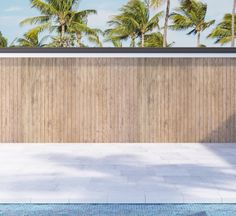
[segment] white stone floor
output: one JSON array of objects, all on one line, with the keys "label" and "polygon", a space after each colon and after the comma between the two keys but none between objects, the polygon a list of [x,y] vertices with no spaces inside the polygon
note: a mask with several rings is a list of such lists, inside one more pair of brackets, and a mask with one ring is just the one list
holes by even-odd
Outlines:
[{"label": "white stone floor", "polygon": [[134,203],[236,203],[236,144],[0,144],[0,203],[17,202],[28,202],[45,203],[49,202],[60,203],[60,202],[67,203]]}]

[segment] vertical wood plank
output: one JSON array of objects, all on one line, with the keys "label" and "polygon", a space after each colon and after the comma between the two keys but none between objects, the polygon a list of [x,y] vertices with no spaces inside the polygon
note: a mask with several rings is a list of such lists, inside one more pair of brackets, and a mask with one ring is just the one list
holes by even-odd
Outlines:
[{"label": "vertical wood plank", "polygon": [[236,142],[236,96],[236,87],[235,59],[230,59],[107,59],[13,59],[5,58],[0,60],[0,142]]}]

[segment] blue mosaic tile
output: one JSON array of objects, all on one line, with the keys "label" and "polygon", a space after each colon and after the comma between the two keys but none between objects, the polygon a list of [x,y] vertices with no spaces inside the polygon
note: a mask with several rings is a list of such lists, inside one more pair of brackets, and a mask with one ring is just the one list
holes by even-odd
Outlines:
[{"label": "blue mosaic tile", "polygon": [[236,216],[236,204],[0,204],[0,216]]}]

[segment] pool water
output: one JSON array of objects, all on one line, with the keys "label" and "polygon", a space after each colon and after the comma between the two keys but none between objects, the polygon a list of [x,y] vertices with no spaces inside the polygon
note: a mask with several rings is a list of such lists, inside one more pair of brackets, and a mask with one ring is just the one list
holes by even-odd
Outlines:
[{"label": "pool water", "polygon": [[236,204],[0,204],[0,216],[65,216],[236,216]]}]

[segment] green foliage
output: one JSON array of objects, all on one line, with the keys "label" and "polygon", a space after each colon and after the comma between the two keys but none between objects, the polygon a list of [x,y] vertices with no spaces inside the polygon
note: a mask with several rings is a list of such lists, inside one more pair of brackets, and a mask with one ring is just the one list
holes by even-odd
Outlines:
[{"label": "green foliage", "polygon": [[99,36],[102,32],[101,30],[96,28],[92,28],[88,27],[88,25],[87,20],[89,15],[97,14],[95,10],[84,10],[86,11],[73,12],[71,13],[70,18],[68,24],[68,33],[73,35],[74,34],[75,35],[76,43],[77,46],[81,47],[86,46],[81,42],[82,38],[87,38],[88,41],[93,43],[97,46],[101,47],[102,45]]},{"label": "green foliage", "polygon": [[163,36],[164,37],[163,40],[163,47],[168,47],[167,40],[168,28],[168,24],[170,13],[170,8],[171,0],[150,0],[151,6],[154,8],[158,8],[162,6],[164,4],[166,4],[165,15],[164,21]]},{"label": "green foliage", "polygon": [[[230,42],[231,42],[232,38],[232,14],[225,14],[222,21],[218,24],[217,25],[208,36],[208,38],[214,39],[216,44],[219,44],[224,45]],[[236,28],[236,15],[235,17],[235,30]],[[236,33],[235,36],[236,38]]]},{"label": "green foliage", "polygon": [[[42,15],[39,16],[28,18],[22,21],[20,25],[38,25],[31,30],[34,31],[39,30],[39,33],[48,30],[51,34],[56,33],[60,36],[53,37],[53,41],[56,42],[57,46],[62,47],[68,47],[76,45],[81,47],[81,42],[78,36],[82,37],[83,35],[87,36],[89,40],[95,42],[101,46],[98,36],[99,30],[97,29],[93,29],[89,28],[87,24],[87,20],[88,16],[92,14],[96,14],[96,10],[84,10],[78,11],[79,4],[79,0],[30,0],[32,7],[37,9]],[[73,37],[74,34],[78,37]]]},{"label": "green foliage", "polygon": [[150,0],[151,5],[152,7],[156,7],[157,8],[161,6],[165,3],[166,3],[167,0]]},{"label": "green foliage", "polygon": [[171,15],[170,17],[173,23],[173,24],[169,26],[172,30],[183,30],[192,29],[186,34],[191,35],[189,34],[194,34],[194,35],[198,34],[198,37],[197,46],[200,46],[200,33],[207,29],[208,28],[215,23],[215,20],[206,21],[207,5],[207,4],[200,2],[202,1],[194,0],[181,0],[180,5]]},{"label": "green foliage", "polygon": [[[164,38],[162,34],[159,32],[155,33],[153,33],[145,35],[145,42],[144,46],[146,47],[157,48],[163,47],[163,42]],[[168,44],[167,47],[170,47],[174,44],[172,43],[173,44]]]},{"label": "green foliage", "polygon": [[136,44],[135,40],[137,37],[141,41],[140,46],[144,47],[145,43],[145,34],[150,33],[156,28],[159,28],[159,20],[162,15],[162,12],[156,14],[152,17],[150,17],[150,14],[149,9],[146,4],[142,1],[138,0],[131,0],[125,5],[120,9],[120,14],[116,16],[113,16],[111,20],[108,23],[111,28],[106,30],[105,35],[111,40],[124,40],[131,39],[131,43],[130,46],[135,48]]},{"label": "green foliage", "polygon": [[2,35],[2,32],[0,32],[0,48],[4,48],[7,47],[8,42],[6,38]]},{"label": "green foliage", "polygon": [[[25,19],[19,24],[23,25],[30,25],[33,27],[20,38],[17,38],[12,46],[23,47],[87,47],[84,41],[87,41],[97,47],[103,47],[99,36],[103,36],[105,42],[111,42],[114,47],[123,47],[123,41],[130,41],[130,47],[170,47],[175,43],[167,44],[167,34],[168,28],[177,31],[188,31],[187,36],[192,34],[197,36],[197,47],[205,47],[201,42],[201,33],[214,24],[216,20],[206,20],[207,8],[207,4],[197,0],[181,0],[179,5],[169,16],[170,0],[129,0],[127,4],[120,8],[118,15],[112,16],[108,23],[109,28],[103,32],[99,29],[95,28],[91,28],[88,24],[88,18],[92,15],[96,15],[97,11],[92,9],[84,10],[79,10],[80,0],[29,0],[33,9],[36,8],[41,15]],[[224,45],[234,41],[232,37],[234,31],[232,28],[232,13],[225,14],[221,22],[218,24],[206,38],[213,39],[216,44]],[[159,22],[164,13],[162,12],[157,12],[151,17],[150,8],[159,8],[165,4],[166,8],[165,10],[164,27],[159,27]],[[0,47],[7,47],[8,43],[7,39],[0,33]],[[172,22],[168,27],[168,21],[170,17]],[[236,14],[234,26],[236,27]],[[163,28],[163,35],[161,32]]]},{"label": "green foliage", "polygon": [[16,41],[17,42],[16,46],[19,47],[31,47],[29,48],[38,47],[44,47],[47,45],[44,43],[49,36],[44,36],[41,40],[39,39],[39,35],[41,31],[41,26],[39,26],[35,28],[30,30],[26,33],[24,34],[22,38],[17,38]]}]

